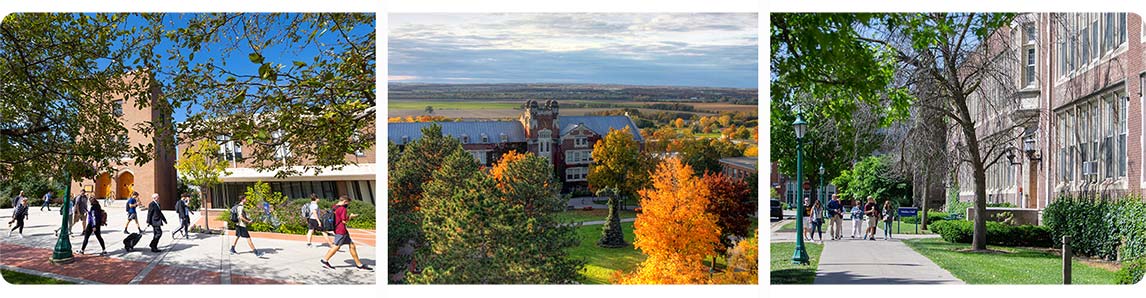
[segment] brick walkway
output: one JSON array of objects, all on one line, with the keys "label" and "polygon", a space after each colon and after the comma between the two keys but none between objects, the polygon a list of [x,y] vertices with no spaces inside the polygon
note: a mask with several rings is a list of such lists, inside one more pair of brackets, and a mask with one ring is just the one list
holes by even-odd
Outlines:
[{"label": "brick walkway", "polygon": [[[53,254],[51,249],[36,248],[4,243],[0,243],[0,252],[3,256],[0,260],[0,264],[6,269],[13,269],[26,272],[30,271],[50,273],[81,280],[87,283],[104,284],[128,284],[135,279],[149,266],[148,262],[126,260],[111,257],[94,255],[75,255],[75,261],[69,264],[54,264],[45,259]],[[141,278],[143,284],[221,284],[220,272],[175,266],[158,265]],[[231,275],[231,284],[292,284],[289,282],[239,275]]]}]

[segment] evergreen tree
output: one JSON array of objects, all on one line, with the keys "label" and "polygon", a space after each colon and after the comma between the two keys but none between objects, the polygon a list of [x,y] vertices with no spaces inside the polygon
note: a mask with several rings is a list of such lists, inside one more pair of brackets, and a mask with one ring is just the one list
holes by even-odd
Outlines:
[{"label": "evergreen tree", "polygon": [[619,205],[618,194],[616,188],[609,188],[607,187],[600,190],[595,194],[599,197],[603,196],[608,197],[609,212],[602,230],[602,236],[597,245],[602,247],[611,248],[616,248],[629,246],[624,239],[620,221],[619,210]]},{"label": "evergreen tree", "polygon": [[410,260],[408,254],[399,252],[420,246],[423,241],[420,205],[423,195],[423,186],[432,179],[431,174],[441,167],[446,156],[453,151],[463,150],[457,139],[443,136],[439,125],[433,124],[422,129],[422,137],[406,144],[400,154],[397,146],[390,146],[390,156],[401,154],[396,158],[390,157],[388,215],[389,273],[396,274],[407,270]]},{"label": "evergreen tree", "polygon": [[573,227],[560,224],[555,217],[565,204],[559,194],[560,184],[553,178],[551,165],[545,159],[529,154],[508,153],[486,173],[481,172],[474,158],[458,146],[454,148],[440,168],[432,173],[432,180],[425,185],[425,192],[421,203],[422,225],[427,245],[417,253],[425,268],[422,274],[408,277],[408,281],[415,283],[452,284],[561,284],[575,282],[583,262],[569,258],[566,250],[579,244]]}]

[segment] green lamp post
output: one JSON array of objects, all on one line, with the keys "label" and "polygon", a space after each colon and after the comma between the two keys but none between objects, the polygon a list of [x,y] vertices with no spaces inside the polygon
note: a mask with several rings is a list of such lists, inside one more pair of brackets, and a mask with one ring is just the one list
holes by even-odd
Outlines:
[{"label": "green lamp post", "polygon": [[792,124],[795,131],[797,142],[796,155],[797,153],[796,167],[797,171],[796,176],[796,184],[797,188],[796,192],[797,206],[796,211],[797,215],[796,224],[796,230],[797,234],[795,250],[792,259],[792,263],[803,265],[809,264],[809,257],[804,246],[803,235],[803,217],[804,210],[802,182],[802,156],[803,138],[806,132],[807,123],[798,114],[796,119]]},{"label": "green lamp post", "polygon": [[[61,224],[57,241],[50,259],[51,262],[57,264],[68,264],[74,261],[70,239],[70,221],[73,215],[69,212],[71,209],[71,185],[72,183],[70,170],[66,176],[65,183],[67,183],[65,190],[63,204],[61,207]],[[69,159],[68,165],[71,164]]]}]

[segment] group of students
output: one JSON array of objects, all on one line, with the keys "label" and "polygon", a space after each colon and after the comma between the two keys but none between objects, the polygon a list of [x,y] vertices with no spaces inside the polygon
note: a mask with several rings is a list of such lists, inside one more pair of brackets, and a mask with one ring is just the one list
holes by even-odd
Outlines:
[{"label": "group of students", "polygon": [[[359,259],[355,245],[349,234],[346,223],[359,214],[348,213],[349,197],[343,194],[330,212],[333,219],[331,223],[323,223],[322,214],[319,210],[317,195],[311,193],[311,202],[304,206],[303,213],[308,226],[307,239],[307,246],[312,246],[313,235],[318,231],[331,247],[319,262],[327,269],[335,268],[328,262],[342,246],[347,246],[357,269],[373,271],[371,267],[362,263]],[[96,197],[89,197],[86,190],[82,190],[68,210],[60,209],[61,216],[72,216],[67,228],[69,237],[76,223],[81,223],[84,240],[78,254],[84,254],[90,237],[95,236],[101,248],[100,255],[106,255],[106,247],[100,228],[107,225],[107,213]],[[235,247],[241,239],[245,239],[252,252],[260,258],[264,253],[256,249],[248,231],[248,225],[254,222],[243,209],[247,199],[245,195],[241,195],[237,204],[231,209],[232,215],[231,219],[235,227],[235,238],[230,249],[230,254],[237,254]],[[167,223],[158,202],[159,194],[153,194],[147,208],[148,212],[146,222],[153,232],[150,247],[152,252],[163,252],[157,246],[163,232],[161,227]],[[125,249],[131,251],[134,244],[139,238],[138,234],[129,233],[128,229],[134,221],[139,234],[143,234],[143,228],[138,219],[139,215],[137,210],[142,204],[138,192],[134,192],[125,205],[127,217],[123,232],[130,235],[125,240]],[[28,217],[28,201],[22,190],[14,201],[13,219],[9,221],[9,226],[15,225],[9,232],[9,237],[16,231],[23,237],[24,222]],[[190,216],[193,212],[189,205],[189,196],[184,194],[176,204],[175,210],[180,220],[180,228],[171,233],[173,238],[181,232],[185,238],[189,238]],[[52,194],[45,194],[45,200],[50,201]],[[334,232],[333,242],[328,232]],[[264,211],[270,211],[264,203]],[[41,209],[49,208],[46,203]],[[60,233],[58,228],[54,233]]]},{"label": "group of students", "polygon": [[[348,213],[348,207],[350,200],[346,195],[341,196],[330,212],[333,218],[332,223],[325,223],[333,226],[334,239],[332,242],[327,233],[329,229],[324,227],[318,205],[319,198],[315,194],[311,194],[311,202],[303,207],[302,216],[306,219],[308,228],[307,237],[307,247],[312,246],[312,239],[315,232],[319,232],[331,247],[320,261],[325,269],[336,269],[328,262],[342,246],[347,246],[357,269],[370,271],[374,270],[370,266],[363,264],[360,260],[354,243],[350,236],[346,225],[349,220],[358,216],[358,214]],[[231,208],[231,220],[235,228],[235,238],[230,249],[230,254],[238,254],[235,248],[241,239],[245,239],[252,252],[259,258],[264,254],[256,249],[250,236],[248,227],[253,221],[244,209],[247,199],[245,195],[240,195],[238,203]],[[266,203],[263,210],[267,211]]]},{"label": "group of students", "polygon": [[[879,223],[883,222],[884,240],[892,238],[891,229],[892,223],[895,219],[895,214],[892,210],[892,206],[890,200],[885,200],[881,208],[874,197],[868,196],[867,201],[862,207],[858,204],[853,205],[849,212],[852,223],[851,238],[856,238],[857,234],[862,234],[862,240],[875,240]],[[804,233],[805,238],[814,241],[816,235],[819,235],[820,241],[824,241],[822,227],[825,215],[830,222],[829,233],[833,241],[843,239],[842,225],[844,214],[844,208],[837,195],[832,195],[831,199],[827,204],[826,212],[820,201],[805,199]]]}]

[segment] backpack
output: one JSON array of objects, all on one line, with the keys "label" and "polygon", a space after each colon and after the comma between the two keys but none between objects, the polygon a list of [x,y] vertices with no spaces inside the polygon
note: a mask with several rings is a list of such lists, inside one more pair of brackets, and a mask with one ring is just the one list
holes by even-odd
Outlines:
[{"label": "backpack", "polygon": [[237,206],[232,207],[230,211],[231,211],[230,216],[230,221],[233,223],[239,223],[238,210],[239,205],[235,205]]},{"label": "backpack", "polygon": [[310,203],[308,203],[302,205],[300,212],[303,218],[306,219],[310,218],[310,209],[309,207]]},{"label": "backpack", "polygon": [[335,231],[335,219],[334,206],[330,211],[326,212],[321,216],[322,228],[327,231]]},{"label": "backpack", "polygon": [[106,226],[107,224],[107,212],[100,208],[98,216],[99,217],[98,221],[97,219],[99,226]]}]

